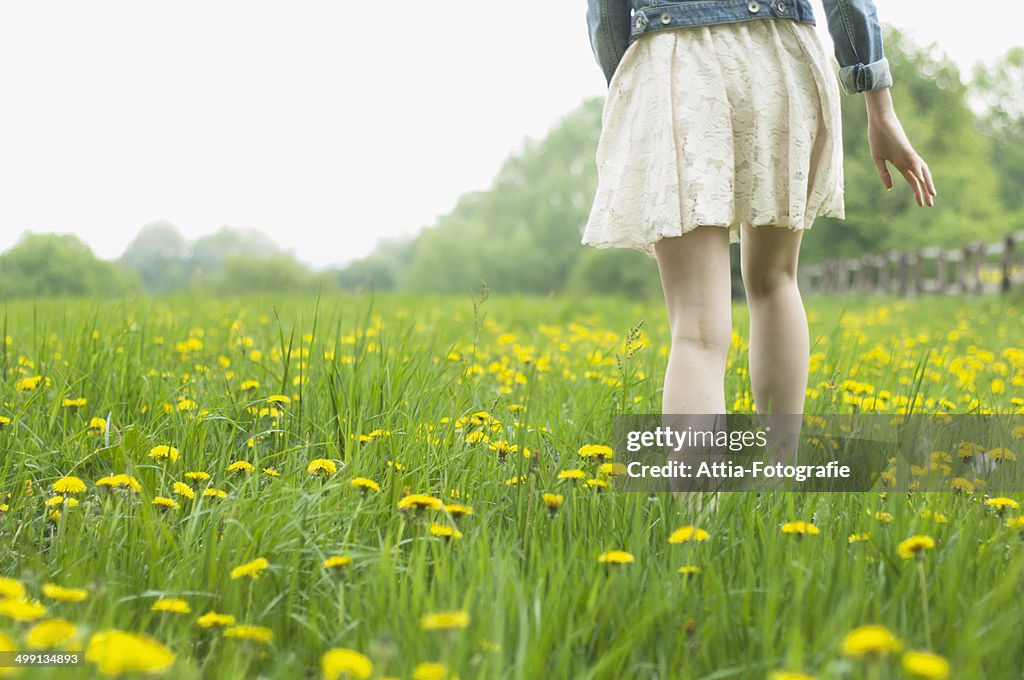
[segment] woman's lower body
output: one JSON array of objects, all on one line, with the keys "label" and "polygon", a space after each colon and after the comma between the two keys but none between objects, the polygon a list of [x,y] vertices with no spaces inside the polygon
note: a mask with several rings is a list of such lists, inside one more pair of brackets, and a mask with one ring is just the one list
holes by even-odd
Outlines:
[{"label": "woman's lower body", "polygon": [[726,414],[724,379],[732,335],[729,245],[740,242],[743,280],[750,312],[749,371],[755,408],[773,427],[770,444],[795,442],[792,415],[803,413],[809,358],[809,331],[796,279],[800,239],[818,216],[844,217],[839,83],[813,26],[788,20],[758,20],[654,32],[631,44],[610,83],[597,153],[598,187],[581,243],[598,247],[636,248],[657,260],[669,319],[671,345],[663,392],[663,414]]}]

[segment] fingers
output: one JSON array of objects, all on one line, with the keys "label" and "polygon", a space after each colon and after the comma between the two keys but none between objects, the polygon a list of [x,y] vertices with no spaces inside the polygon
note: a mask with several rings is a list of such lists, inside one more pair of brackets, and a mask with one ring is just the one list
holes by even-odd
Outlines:
[{"label": "fingers", "polygon": [[924,207],[924,202],[922,182],[918,178],[910,169],[901,171],[903,176],[914,192],[915,199],[919,207]]},{"label": "fingers", "polygon": [[922,162],[923,169],[923,173],[926,181],[926,185],[931,196],[936,196],[937,194],[931,175],[930,170],[926,163]]},{"label": "fingers", "polygon": [[[924,203],[930,207],[934,207],[934,197],[936,194],[933,183],[931,180],[930,171],[924,161],[918,157],[917,162],[912,173],[920,189],[920,195]],[[921,200],[918,204],[921,205]]]},{"label": "fingers", "polygon": [[888,169],[884,158],[874,157],[877,172],[884,185],[888,190],[892,190],[893,186],[893,181],[890,173]]}]

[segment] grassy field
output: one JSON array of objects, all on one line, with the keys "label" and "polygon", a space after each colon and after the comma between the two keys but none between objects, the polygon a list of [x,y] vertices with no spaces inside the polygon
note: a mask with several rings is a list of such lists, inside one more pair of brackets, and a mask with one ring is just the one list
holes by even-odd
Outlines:
[{"label": "grassy field", "polygon": [[[228,302],[205,299],[7,304],[0,322],[0,492],[0,648],[80,650],[90,659],[79,669],[20,669],[18,677],[82,677],[152,669],[174,678],[713,678],[872,678],[939,677],[966,678],[1024,678],[1024,521],[1019,507],[994,508],[984,493],[726,494],[715,512],[695,513],[668,494],[616,493],[602,487],[606,460],[580,455],[581,446],[610,444],[612,413],[658,413],[668,334],[662,306],[601,299],[505,298],[396,297]],[[1024,413],[1024,355],[1020,306],[986,300],[807,300],[813,346],[806,412],[823,414],[859,410]],[[752,412],[745,357],[746,311],[737,305],[726,390],[731,411]],[[818,533],[786,533],[800,520],[814,524]],[[559,480],[560,471],[582,469],[584,480]],[[673,532],[688,525],[690,541],[669,542]],[[612,551],[626,551],[633,560],[617,565]]]}]

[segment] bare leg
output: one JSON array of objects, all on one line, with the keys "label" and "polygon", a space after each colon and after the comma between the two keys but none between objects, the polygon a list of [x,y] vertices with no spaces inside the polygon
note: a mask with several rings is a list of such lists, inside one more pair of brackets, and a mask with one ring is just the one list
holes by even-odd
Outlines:
[{"label": "bare leg", "polygon": [[[671,336],[670,352],[664,380],[662,413],[667,415],[688,414],[725,414],[724,378],[732,331],[731,310],[731,284],[728,229],[716,226],[700,226],[681,236],[665,238],[654,244],[665,299]],[[682,419],[675,417],[665,424],[679,431],[689,426],[707,431],[715,426],[712,417]],[[687,459],[692,463],[693,450],[672,457],[680,460]]]},{"label": "bare leg", "polygon": [[741,256],[741,270],[749,308],[750,324],[749,351],[749,372],[756,410],[760,416],[770,415],[766,424],[772,427],[768,445],[779,444],[780,460],[795,454],[806,393],[809,362],[809,335],[807,319],[796,279],[799,249],[803,232],[771,226],[754,227],[746,223],[742,225]]}]

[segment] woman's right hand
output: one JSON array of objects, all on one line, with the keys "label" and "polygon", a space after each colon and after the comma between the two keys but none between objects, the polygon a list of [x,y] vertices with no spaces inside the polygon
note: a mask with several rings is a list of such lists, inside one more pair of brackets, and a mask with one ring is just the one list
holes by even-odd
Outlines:
[{"label": "woman's right hand", "polygon": [[885,162],[891,163],[903,176],[914,192],[917,203],[921,206],[934,206],[934,198],[937,194],[928,166],[911,145],[894,111],[889,88],[865,91],[868,119],[868,134],[870,150],[880,178],[888,190],[893,189],[893,179]]}]

